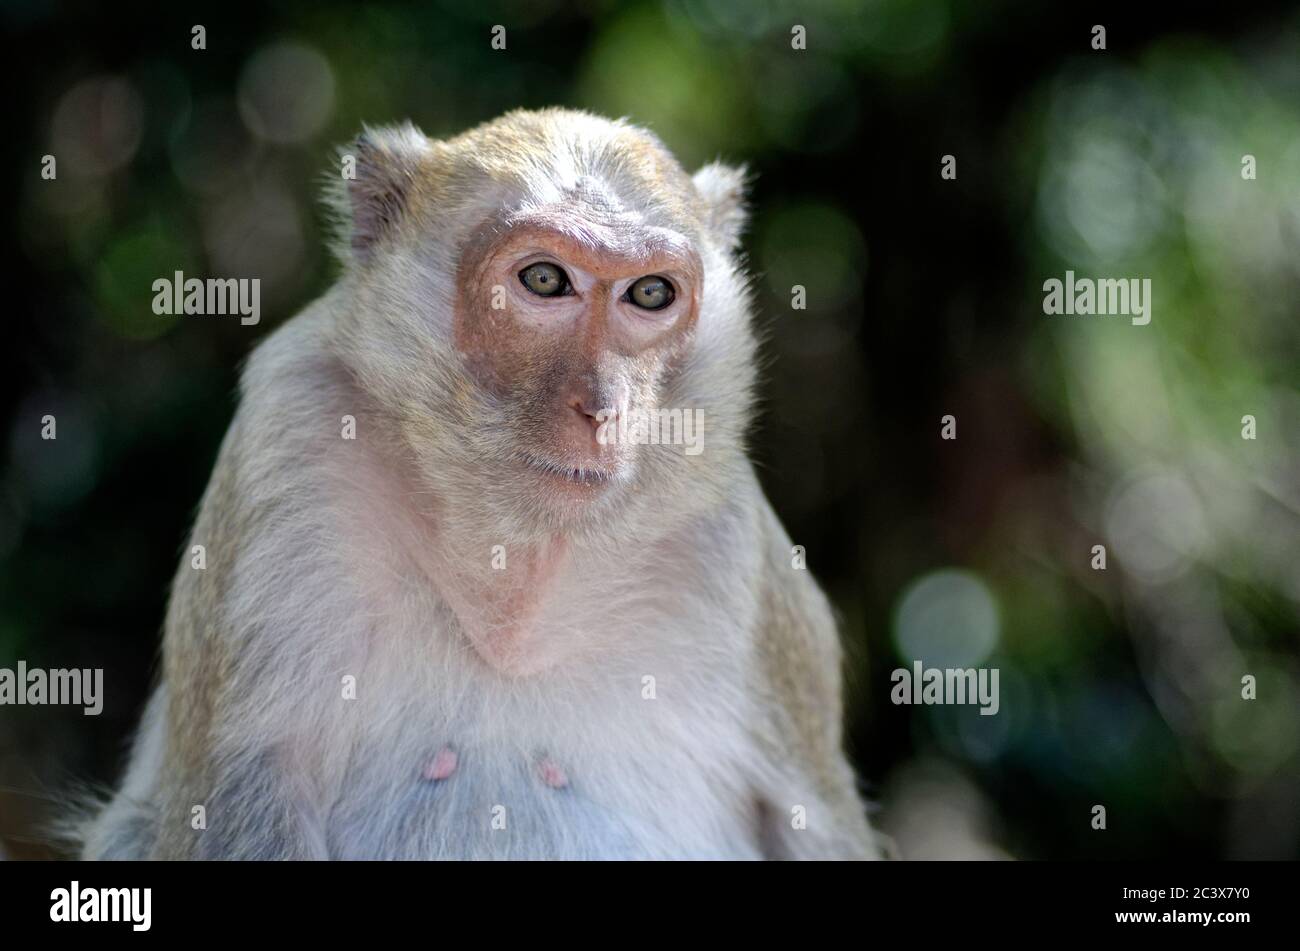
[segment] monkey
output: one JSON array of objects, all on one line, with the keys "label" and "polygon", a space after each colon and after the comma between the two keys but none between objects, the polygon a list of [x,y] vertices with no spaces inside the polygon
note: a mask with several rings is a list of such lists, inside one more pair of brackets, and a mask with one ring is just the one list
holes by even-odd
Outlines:
[{"label": "monkey", "polygon": [[[630,122],[558,108],[512,112],[451,138],[432,140],[409,123],[367,129],[342,153],[353,172],[326,185],[340,274],[333,287],[257,345],[241,373],[239,400],[189,537],[207,553],[202,568],[182,558],[166,609],[160,669],[118,791],[82,824],[81,855],[91,859],[858,859],[881,853],[842,744],[841,647],[830,602],[807,571],[794,567],[791,542],[759,485],[746,446],[755,401],[758,343],[740,245],[747,217],[747,172],[716,161],[689,175],[656,136]],[[609,438],[609,423],[658,413],[660,439]],[[686,451],[668,408],[699,420],[697,452]]]}]

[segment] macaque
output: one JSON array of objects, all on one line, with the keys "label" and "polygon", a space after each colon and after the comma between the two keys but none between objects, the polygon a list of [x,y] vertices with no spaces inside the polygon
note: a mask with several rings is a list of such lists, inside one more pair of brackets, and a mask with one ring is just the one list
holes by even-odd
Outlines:
[{"label": "macaque", "polygon": [[[869,858],[879,853],[841,745],[840,648],[827,598],[791,558],[792,544],[763,494],[744,448],[754,402],[756,343],[738,247],[745,218],[743,173],[715,163],[689,176],[654,136],[628,123],[556,109],[514,112],[443,142],[407,126],[367,130],[350,148],[356,176],[340,176],[329,197],[340,222],[338,283],[257,347],[242,376],[240,400],[176,576],[166,620],[160,680],[148,705],[119,793],[84,825],[84,855],[95,858],[295,859],[594,858],[658,859]],[[659,419],[656,439],[609,438],[617,419]],[[689,453],[673,422],[690,412],[696,449]],[[201,570],[187,552],[205,546]]]}]

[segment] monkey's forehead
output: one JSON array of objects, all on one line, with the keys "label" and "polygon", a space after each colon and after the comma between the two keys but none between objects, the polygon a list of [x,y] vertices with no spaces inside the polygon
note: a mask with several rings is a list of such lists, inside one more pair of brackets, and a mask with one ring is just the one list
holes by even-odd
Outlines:
[{"label": "monkey's forehead", "polygon": [[690,177],[662,143],[650,133],[622,120],[612,121],[573,110],[550,109],[533,112],[512,112],[448,143],[469,158],[473,169],[501,187],[500,205],[504,212],[567,205],[581,210],[589,217],[623,225],[636,221],[690,235],[697,232],[703,218],[703,203]]}]

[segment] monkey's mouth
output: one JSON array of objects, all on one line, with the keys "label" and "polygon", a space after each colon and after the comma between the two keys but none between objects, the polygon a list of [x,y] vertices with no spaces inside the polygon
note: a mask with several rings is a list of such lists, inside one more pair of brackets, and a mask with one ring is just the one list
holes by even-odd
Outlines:
[{"label": "monkey's mouth", "polygon": [[616,479],[616,473],[613,469],[589,466],[576,466],[563,463],[528,452],[523,452],[520,457],[522,462],[533,471],[575,486],[599,487],[611,484]]}]

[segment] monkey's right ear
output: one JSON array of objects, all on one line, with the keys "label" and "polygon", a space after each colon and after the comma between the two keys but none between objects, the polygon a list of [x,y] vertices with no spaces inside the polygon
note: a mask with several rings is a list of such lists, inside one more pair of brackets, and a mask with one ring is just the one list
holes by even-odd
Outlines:
[{"label": "monkey's right ear", "polygon": [[708,225],[721,239],[728,250],[733,251],[739,247],[748,216],[745,198],[747,187],[747,169],[714,162],[699,169],[693,176],[695,187],[705,202]]},{"label": "monkey's right ear", "polygon": [[408,210],[412,197],[412,187],[422,163],[431,152],[431,143],[415,126],[408,122],[396,127],[366,128],[353,143],[340,149],[339,153],[344,195],[337,196],[332,203],[346,226],[346,239],[353,256],[359,261],[367,260],[376,246],[390,236]]}]

